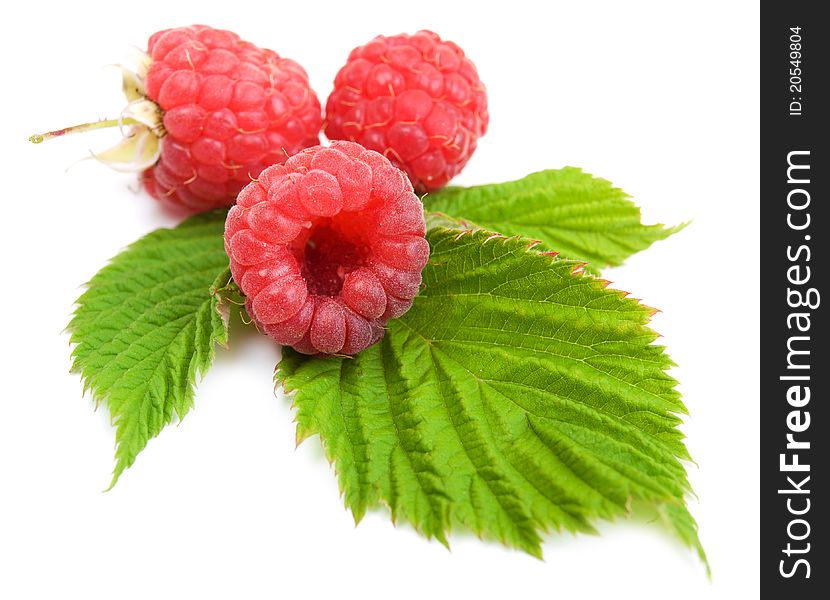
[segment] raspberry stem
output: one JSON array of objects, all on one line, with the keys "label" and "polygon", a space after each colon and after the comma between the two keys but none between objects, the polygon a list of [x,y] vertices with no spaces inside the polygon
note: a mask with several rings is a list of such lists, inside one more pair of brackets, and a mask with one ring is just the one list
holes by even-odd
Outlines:
[{"label": "raspberry stem", "polygon": [[102,120],[90,123],[86,123],[48,132],[33,135],[28,138],[31,143],[38,144],[51,139],[69,134],[126,125],[141,125],[142,123],[130,117],[126,117],[121,119],[116,119]]}]

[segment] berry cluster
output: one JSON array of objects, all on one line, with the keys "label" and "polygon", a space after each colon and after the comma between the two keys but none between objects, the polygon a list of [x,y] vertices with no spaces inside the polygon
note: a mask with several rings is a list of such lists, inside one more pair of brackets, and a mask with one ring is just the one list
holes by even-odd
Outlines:
[{"label": "berry cluster", "polygon": [[303,353],[355,354],[383,337],[383,324],[407,311],[419,289],[422,270],[429,256],[422,205],[408,180],[387,158],[356,143],[339,141],[328,147],[318,146],[304,150],[281,165],[272,166],[242,190],[226,221],[225,243],[234,279],[247,298],[245,307],[261,329],[280,343],[288,345]]},{"label": "berry cluster", "polygon": [[346,64],[336,75],[334,90],[327,100],[325,133],[330,139],[351,140],[384,154],[397,166],[405,170],[417,191],[424,192],[439,189],[460,172],[476,148],[478,138],[486,133],[489,119],[486,92],[475,67],[458,46],[429,31],[421,31],[413,35],[379,36],[367,44],[352,51]]},{"label": "berry cluster", "polygon": [[[34,143],[76,132],[118,126],[127,133],[118,146],[95,157],[121,170],[141,171],[145,187],[153,197],[194,212],[235,204],[227,215],[225,243],[234,279],[246,297],[246,309],[260,329],[281,343],[307,354],[354,354],[380,340],[388,320],[405,314],[419,290],[422,272],[429,255],[422,204],[414,192],[434,191],[446,185],[466,164],[488,127],[487,95],[475,67],[458,46],[429,31],[377,38],[353,50],[337,75],[326,108],[325,128],[318,100],[301,65],[256,46],[227,31],[196,25],[159,31],[149,38],[146,60],[137,74],[124,69],[124,91],[130,103],[118,119],[87,123],[30,137]],[[333,142],[330,147],[316,146],[322,127]]]}]

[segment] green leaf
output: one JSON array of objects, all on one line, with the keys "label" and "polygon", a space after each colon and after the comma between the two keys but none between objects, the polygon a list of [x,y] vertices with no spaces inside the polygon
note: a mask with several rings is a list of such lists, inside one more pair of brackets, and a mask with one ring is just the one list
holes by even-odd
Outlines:
[{"label": "green leaf", "polygon": [[174,412],[181,420],[192,406],[196,377],[204,374],[213,360],[215,344],[227,344],[227,315],[220,291],[230,280],[227,257],[223,248],[223,233],[226,211],[216,211],[191,218],[175,228],[156,230],[128,247],[91,279],[85,292],[77,301],[77,308],[68,327],[73,345],[73,371],[81,374],[85,389],[91,389],[96,403],[105,402],[116,429],[116,463],[110,488],[148,442],[170,423]]},{"label": "green leaf", "polygon": [[689,458],[677,426],[685,409],[666,370],[673,365],[647,324],[654,311],[579,270],[579,264],[540,252],[526,239],[510,238],[480,230],[462,231],[438,227],[430,230],[431,259],[424,272],[424,288],[409,313],[390,323],[384,340],[355,357],[307,358],[286,348],[275,375],[297,407],[298,441],[318,433],[335,467],[347,505],[359,521],[369,507],[389,506],[393,519],[409,521],[421,533],[445,543],[452,528],[466,529],[540,556],[541,534],[549,529],[591,533],[595,520],[627,515],[632,501],[663,508],[682,540],[700,550],[695,524],[683,501],[690,487],[681,460]]},{"label": "green leaf", "polygon": [[642,225],[639,209],[622,190],[614,187],[606,180],[595,178],[577,168],[568,167],[560,170],[547,170],[531,174],[517,181],[465,188],[451,187],[423,198],[426,210],[441,213],[508,235],[519,235],[539,240],[546,249],[557,251],[568,258],[588,261],[587,269],[596,272],[605,267],[619,265],[631,255],[647,248],[655,241],[662,240],[686,226],[668,227],[661,225]]}]

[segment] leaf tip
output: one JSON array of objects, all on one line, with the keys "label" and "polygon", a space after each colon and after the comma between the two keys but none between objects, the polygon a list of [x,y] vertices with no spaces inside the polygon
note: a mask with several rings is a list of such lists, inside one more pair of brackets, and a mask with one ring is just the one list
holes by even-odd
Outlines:
[{"label": "leaf tip", "polygon": [[571,275],[584,275],[588,274],[586,267],[588,266],[588,262],[580,261],[575,263],[571,271]]},{"label": "leaf tip", "polygon": [[354,527],[357,528],[364,517],[366,513],[366,509],[365,506],[360,506],[356,507],[352,506],[350,508],[354,522]]},{"label": "leaf tip", "polygon": [[657,308],[646,305],[641,303],[642,308],[645,310],[649,319],[653,317],[657,314],[663,312],[662,310]]},{"label": "leaf tip", "polygon": [[[494,239],[504,239],[505,237],[504,235],[497,233],[493,233],[483,240],[482,244],[485,244]],[[528,245],[528,249],[533,246]],[[536,242],[537,245],[540,242]]]},{"label": "leaf tip", "polygon": [[126,467],[119,458],[113,471],[112,478],[108,487],[101,493],[107,493],[111,491],[115,486]]},{"label": "leaf tip", "polygon": [[449,552],[451,552],[451,548],[447,537],[446,532],[441,529],[436,529],[433,533],[433,535],[438,542]]},{"label": "leaf tip", "polygon": [[678,233],[683,230],[688,226],[692,224],[693,220],[694,219],[690,219],[677,225],[669,227],[663,226],[666,233],[666,237]]},{"label": "leaf tip", "polygon": [[295,438],[295,450],[306,440],[312,435],[312,432],[303,427],[299,423],[296,429]]}]

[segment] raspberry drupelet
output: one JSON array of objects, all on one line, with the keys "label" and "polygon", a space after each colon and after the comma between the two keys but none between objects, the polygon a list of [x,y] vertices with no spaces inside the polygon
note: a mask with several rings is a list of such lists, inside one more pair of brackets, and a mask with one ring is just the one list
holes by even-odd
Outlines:
[{"label": "raspberry drupelet", "polygon": [[407,312],[420,288],[421,272],[429,257],[422,204],[405,175],[383,156],[356,143],[338,141],[329,147],[315,146],[290,157],[284,164],[270,167],[242,190],[226,221],[225,245],[234,279],[246,297],[246,309],[261,330],[280,343],[306,354],[355,354],[382,339],[386,322]]},{"label": "raspberry drupelet", "polygon": [[367,44],[353,50],[335,78],[334,89],[327,101],[324,130],[329,139],[351,140],[384,154],[397,166],[404,169],[418,192],[434,191],[442,187],[462,170],[476,148],[478,139],[486,133],[489,120],[486,91],[473,64],[459,46],[429,31],[420,31],[413,35],[379,36]]},{"label": "raspberry drupelet", "polygon": [[29,138],[35,142],[73,132],[113,125],[126,125],[126,139],[115,149],[95,156],[119,170],[141,171],[144,185],[152,196],[194,212],[232,205],[241,188],[268,166],[285,161],[287,157],[306,147],[319,143],[322,115],[320,103],[309,84],[306,72],[296,62],[242,40],[234,33],[201,25],[159,31],[150,37],[146,56],[137,74],[124,70],[124,90],[130,103],[118,119],[73,127]]}]

